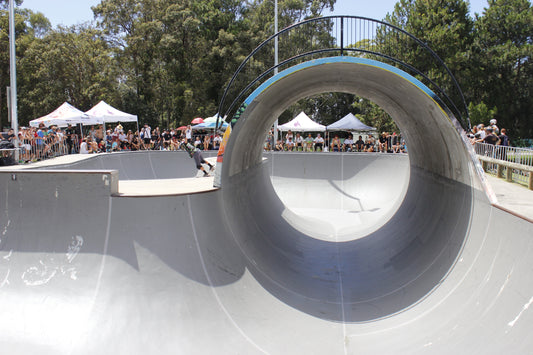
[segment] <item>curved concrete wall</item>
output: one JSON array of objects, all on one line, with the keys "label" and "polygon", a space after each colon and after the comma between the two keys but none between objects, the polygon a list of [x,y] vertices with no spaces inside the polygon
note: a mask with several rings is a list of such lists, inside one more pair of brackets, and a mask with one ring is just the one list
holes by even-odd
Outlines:
[{"label": "curved concrete wall", "polygon": [[[474,170],[467,148],[450,118],[421,83],[404,73],[378,62],[342,57],[312,61],[281,73],[256,90],[247,101],[248,105],[232,133],[225,156],[222,179],[223,200],[234,235],[246,256],[256,265],[256,273],[261,275],[265,286],[296,307],[302,302],[314,304],[304,307],[306,311],[336,320],[363,321],[389,316],[420,301],[440,283],[456,261],[462,246],[470,231],[472,221]],[[399,202],[398,211],[377,230],[359,239],[345,242],[320,241],[294,228],[298,223],[290,219],[297,219],[278,198],[268,177],[270,169],[261,161],[263,137],[281,112],[294,102],[307,96],[329,91],[353,93],[376,102],[396,121],[408,143],[410,167],[410,175],[405,199]],[[356,181],[365,189],[376,188],[377,181],[367,178]],[[387,174],[387,169],[378,173]]]},{"label": "curved concrete wall", "polygon": [[[149,151],[117,152],[106,154],[96,154],[78,162],[61,165],[54,165],[38,168],[40,170],[56,170],[60,169],[79,170],[106,170],[113,169],[118,171],[120,180],[170,179],[194,177],[197,172],[196,166],[188,154],[182,151]],[[217,151],[208,151],[202,153],[205,158],[216,156]]]}]

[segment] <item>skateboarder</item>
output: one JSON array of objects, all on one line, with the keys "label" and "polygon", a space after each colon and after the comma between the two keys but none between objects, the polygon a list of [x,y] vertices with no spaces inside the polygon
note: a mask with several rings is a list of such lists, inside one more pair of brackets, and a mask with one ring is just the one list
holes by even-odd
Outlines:
[{"label": "skateboarder", "polygon": [[190,143],[182,142],[180,146],[182,150],[186,151],[190,156],[192,158],[194,158],[196,165],[197,169],[198,169],[204,172],[204,177],[209,176],[209,172],[206,171],[202,164],[207,164],[210,168],[210,172],[214,170],[216,168],[212,164],[206,161],[203,157],[201,153],[201,150],[195,147]]}]

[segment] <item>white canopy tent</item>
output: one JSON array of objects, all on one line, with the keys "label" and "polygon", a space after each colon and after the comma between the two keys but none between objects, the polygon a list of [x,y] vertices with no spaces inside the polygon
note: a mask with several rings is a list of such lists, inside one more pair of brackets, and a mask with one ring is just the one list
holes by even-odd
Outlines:
[{"label": "white canopy tent", "polygon": [[327,129],[325,126],[311,120],[302,110],[295,118],[288,122],[282,125],[279,125],[278,128],[281,131],[286,131],[290,130],[298,132],[323,132]]},{"label": "white canopy tent", "polygon": [[137,126],[137,131],[139,131],[138,117],[135,115],[123,112],[111,106],[102,100],[97,104],[85,113],[93,115],[103,120],[104,124],[106,123],[121,122],[136,122]]},{"label": "white canopy tent", "polygon": [[138,122],[138,119],[136,115],[131,114],[123,112],[111,106],[104,101],[100,101],[99,103],[94,106],[89,110],[84,113],[95,116],[101,119],[106,123],[111,122]]},{"label": "white canopy tent", "polygon": [[45,116],[33,120],[29,122],[31,127],[38,127],[41,123],[48,127],[54,125],[60,127],[65,127],[69,124],[76,125],[80,124],[85,125],[94,125],[103,123],[102,119],[86,113],[78,109],[66,102],[65,101],[62,105],[52,112]]},{"label": "white canopy tent", "polygon": [[351,113],[349,113],[341,119],[326,127],[328,131],[359,131],[363,132],[374,131],[377,129],[376,128],[368,126],[364,124],[359,120]]}]

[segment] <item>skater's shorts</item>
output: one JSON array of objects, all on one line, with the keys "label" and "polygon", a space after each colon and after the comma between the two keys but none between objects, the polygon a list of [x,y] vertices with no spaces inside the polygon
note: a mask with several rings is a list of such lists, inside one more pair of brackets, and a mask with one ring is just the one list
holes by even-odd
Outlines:
[{"label": "skater's shorts", "polygon": [[196,164],[197,169],[199,169],[202,167],[202,163],[207,163],[203,158],[200,152],[201,151],[196,151],[193,156],[194,159]]}]

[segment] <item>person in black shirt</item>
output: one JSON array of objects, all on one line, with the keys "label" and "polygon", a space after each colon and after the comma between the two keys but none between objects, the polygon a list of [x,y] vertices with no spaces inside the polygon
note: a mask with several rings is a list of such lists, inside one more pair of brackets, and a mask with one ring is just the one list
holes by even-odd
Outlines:
[{"label": "person in black shirt", "polygon": [[498,137],[500,140],[500,145],[503,146],[509,146],[509,138],[506,134],[506,129],[504,128],[501,129],[501,133]]},{"label": "person in black shirt", "polygon": [[361,135],[359,135],[358,139],[355,143],[356,149],[359,153],[360,152],[364,150],[364,146],[365,144],[363,140]]},{"label": "person in black shirt", "polygon": [[76,141],[77,137],[75,128],[69,123],[66,129],[65,128],[66,141],[66,145],[67,143],[68,150],[67,154],[70,154],[75,153],[74,149],[73,149],[75,141]]},{"label": "person in black shirt", "polygon": [[500,140],[493,132],[493,130],[490,126],[485,129],[486,133],[484,140],[483,138],[483,143],[492,144],[490,145],[495,145],[499,144]]}]

